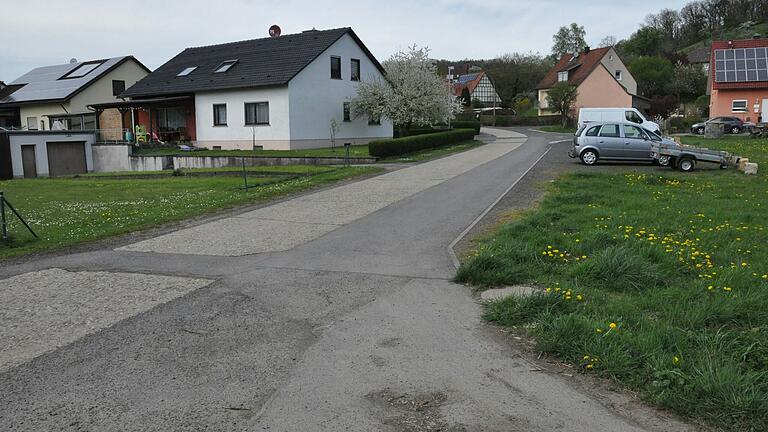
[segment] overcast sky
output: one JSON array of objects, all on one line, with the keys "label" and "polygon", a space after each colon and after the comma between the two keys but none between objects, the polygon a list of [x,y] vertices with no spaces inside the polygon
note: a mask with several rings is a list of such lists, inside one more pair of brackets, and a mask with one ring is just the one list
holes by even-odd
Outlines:
[{"label": "overcast sky", "polygon": [[383,61],[393,53],[414,43],[431,48],[433,57],[452,59],[496,57],[505,53],[531,51],[549,54],[553,35],[559,27],[575,21],[586,27],[588,43],[594,46],[607,34],[622,39],[635,31],[646,15],[666,7],[678,9],[685,4],[686,0],[647,0],[643,2],[614,0],[382,0],[327,1],[309,0],[264,1],[260,0],[94,0],[66,1],[37,0],[3,1],[0,7],[0,80],[10,82],[34,67],[65,63],[71,58],[86,60],[132,54],[151,69],[156,68],[186,47],[265,37],[270,24],[280,24],[284,35],[312,28],[323,29],[351,26],[378,59]]}]

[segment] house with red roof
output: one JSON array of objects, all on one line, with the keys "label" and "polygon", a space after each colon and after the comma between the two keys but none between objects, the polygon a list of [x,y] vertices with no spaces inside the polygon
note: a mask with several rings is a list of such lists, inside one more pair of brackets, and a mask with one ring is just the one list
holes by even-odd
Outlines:
[{"label": "house with red roof", "polygon": [[768,38],[755,38],[746,40],[716,41],[712,43],[710,59],[710,117],[726,116],[739,118],[746,122],[765,122],[768,117]]},{"label": "house with red roof", "polygon": [[581,108],[620,108],[633,107],[645,112],[650,105],[648,100],[637,95],[637,82],[617,54],[613,47],[591,49],[587,48],[582,52],[563,56],[547,74],[537,86],[539,106],[539,116],[559,114],[550,110],[547,103],[547,95],[550,89],[559,82],[567,82],[577,87],[578,91],[578,97],[575,106],[575,116]]},{"label": "house with red roof", "polygon": [[465,87],[469,92],[471,101],[479,101],[484,104],[490,106],[492,105],[501,106],[502,101],[491,80],[484,71],[471,73],[460,75],[453,84],[454,96],[461,97]]}]

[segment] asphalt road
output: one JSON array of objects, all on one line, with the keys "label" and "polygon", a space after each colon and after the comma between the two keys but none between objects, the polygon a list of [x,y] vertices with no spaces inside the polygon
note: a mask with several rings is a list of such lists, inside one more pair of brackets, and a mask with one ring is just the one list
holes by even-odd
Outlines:
[{"label": "asphalt road", "polygon": [[[520,131],[531,136],[524,144],[497,158],[355,220],[291,250],[234,256],[102,250],[52,256],[2,267],[0,278],[53,268],[85,272],[142,273],[211,282],[92,333],[0,372],[0,423],[2,430],[143,431],[256,430],[285,431],[590,431],[692,430],[688,426],[642,406],[628,395],[591,391],[579,380],[530,361],[515,343],[480,318],[482,310],[468,288],[450,282],[455,271],[446,247],[537,160],[562,136]],[[523,179],[504,200],[530,200],[538,186]],[[553,149],[542,161],[563,155]]]}]

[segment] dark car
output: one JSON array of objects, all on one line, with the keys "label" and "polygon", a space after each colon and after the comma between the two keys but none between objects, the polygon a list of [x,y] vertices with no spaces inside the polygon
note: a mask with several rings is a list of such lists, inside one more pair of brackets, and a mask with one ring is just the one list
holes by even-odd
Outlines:
[{"label": "dark car", "polygon": [[736,117],[716,117],[703,122],[692,125],[691,132],[694,134],[704,135],[705,131],[706,125],[710,123],[720,123],[724,124],[724,133],[739,134],[744,130],[744,125],[742,120]]}]

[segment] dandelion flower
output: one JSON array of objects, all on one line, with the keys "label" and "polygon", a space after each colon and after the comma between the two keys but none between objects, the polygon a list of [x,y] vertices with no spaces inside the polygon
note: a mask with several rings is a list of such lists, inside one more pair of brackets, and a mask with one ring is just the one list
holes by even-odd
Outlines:
[{"label": "dandelion flower", "polygon": [[609,328],[612,329],[612,330],[617,328],[617,324],[615,322],[611,322],[609,325]]},{"label": "dandelion flower", "polygon": [[678,365],[680,362],[680,360],[678,356],[673,356],[672,361],[672,362],[674,365]]}]

